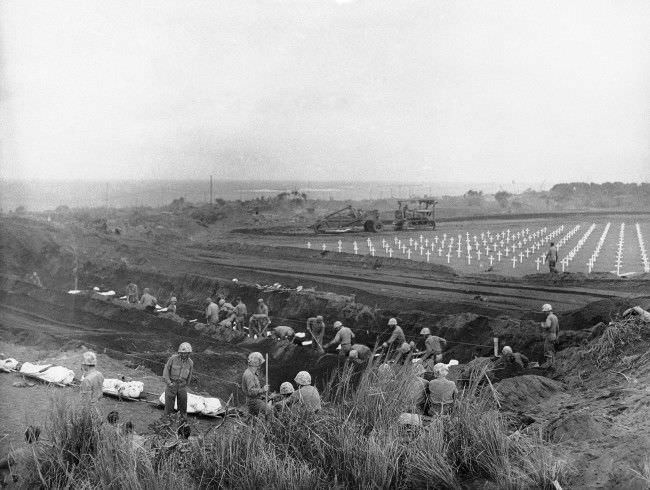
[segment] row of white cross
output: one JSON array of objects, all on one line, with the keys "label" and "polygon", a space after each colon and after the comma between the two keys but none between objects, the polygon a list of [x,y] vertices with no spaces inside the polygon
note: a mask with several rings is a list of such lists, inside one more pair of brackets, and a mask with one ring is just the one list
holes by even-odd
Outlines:
[{"label": "row of white cross", "polygon": [[637,236],[643,264],[644,272],[646,273],[650,272],[650,263],[649,263],[644,240],[639,223],[636,223],[635,227],[636,227]]},{"label": "row of white cross", "polygon": [[620,276],[620,271],[622,264],[624,237],[625,224],[624,221],[621,225],[619,233],[619,238],[615,262],[616,270],[617,275]]},{"label": "row of white cross", "polygon": [[564,267],[568,267],[569,264],[587,240],[595,228],[596,226],[594,222],[585,233],[578,241],[576,244],[561,261],[563,266]]},{"label": "row of white cross", "polygon": [[[533,232],[527,228],[515,231],[509,229],[494,233],[489,230],[471,236],[469,232],[455,235],[445,233],[428,237],[422,234],[418,237],[398,235],[388,238],[381,238],[381,243],[368,237],[362,242],[353,241],[352,247],[339,239],[333,248],[339,252],[352,251],[356,254],[369,254],[374,257],[379,254],[392,258],[396,257],[410,259],[415,259],[418,255],[428,262],[436,256],[445,257],[448,264],[454,260],[461,260],[469,266],[473,262],[482,267],[482,260],[488,262],[490,266],[506,258],[511,261],[514,269],[528,258],[535,263],[538,272],[545,262],[546,250],[541,250],[549,241],[554,241],[558,250],[562,249],[582,228],[578,223],[564,234],[565,225],[561,225],[549,233],[546,226]],[[562,272],[566,271],[570,264],[578,255],[597,227],[593,222],[573,247],[559,262]],[[594,268],[611,226],[608,221],[586,265],[590,274]],[[616,273],[620,274],[622,265],[625,223],[621,223],[616,260]],[[647,273],[649,264],[640,226],[637,222],[637,233],[644,269]],[[328,250],[328,244],[322,243],[321,247],[323,251]],[[312,248],[312,243],[307,241],[307,248]],[[539,251],[543,252],[539,255],[535,255]]]},{"label": "row of white cross", "polygon": [[609,221],[605,227],[603,232],[600,237],[595,249],[590,258],[587,264],[588,269],[588,273],[591,273],[596,261],[598,257],[603,244],[609,231],[611,223]]}]

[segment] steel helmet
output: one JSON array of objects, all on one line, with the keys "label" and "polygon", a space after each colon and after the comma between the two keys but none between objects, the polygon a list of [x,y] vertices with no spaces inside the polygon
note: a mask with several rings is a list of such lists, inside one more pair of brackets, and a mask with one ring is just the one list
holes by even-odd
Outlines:
[{"label": "steel helmet", "polygon": [[297,384],[302,386],[306,386],[311,384],[311,378],[310,374],[306,371],[300,371],[296,376],[294,380]]},{"label": "steel helmet", "polygon": [[265,361],[264,356],[259,352],[252,352],[248,357],[248,365],[255,367],[261,366]]},{"label": "steel helmet", "polygon": [[211,297],[207,297],[205,300],[205,303],[212,303],[212,299]]},{"label": "steel helmet", "polygon": [[291,394],[295,391],[293,386],[290,382],[286,381],[288,382],[283,382],[280,386],[280,394],[285,395]]},{"label": "steel helmet", "polygon": [[354,350],[350,350],[348,357],[352,359],[358,359],[358,351],[353,349]]},{"label": "steel helmet", "polygon": [[504,348],[503,346],[502,353],[503,355],[512,354],[513,352],[512,348],[509,346],[505,346]]},{"label": "steel helmet", "polygon": [[337,329],[341,328],[343,326],[342,322],[338,321],[336,321],[333,325],[334,328]]},{"label": "steel helmet", "polygon": [[171,297],[170,299],[170,303],[174,303],[177,302],[177,298],[175,297]]},{"label": "steel helmet", "polygon": [[92,351],[88,351],[83,353],[83,365],[91,366],[95,366],[97,362],[96,354]]},{"label": "steel helmet", "polygon": [[431,335],[431,332],[429,328],[428,327],[424,327],[420,332],[420,335]]},{"label": "steel helmet", "polygon": [[225,304],[225,300],[223,298],[219,300],[218,303],[219,306],[223,306]]},{"label": "steel helmet", "polygon": [[396,319],[394,318],[390,318],[388,322],[388,325],[391,326],[396,326],[398,324]]},{"label": "steel helmet", "polygon": [[436,377],[446,376],[449,372],[448,367],[446,364],[442,363],[436,363],[433,368],[433,372]]},{"label": "steel helmet", "polygon": [[264,301],[264,299],[263,298],[259,298],[258,301],[258,303],[263,303]]},{"label": "steel helmet", "polygon": [[190,344],[188,342],[184,342],[182,343],[181,343],[178,349],[178,353],[190,353],[192,352],[192,348]]},{"label": "steel helmet", "polygon": [[316,321],[321,321],[321,322],[323,321],[323,317],[322,315],[318,315],[317,317],[316,315]]},{"label": "steel helmet", "polygon": [[542,311],[544,312],[548,312],[552,311],[552,307],[551,304],[544,304],[542,307]]},{"label": "steel helmet", "polygon": [[406,353],[410,352],[411,348],[411,346],[408,342],[403,342],[399,348],[399,351],[402,353]]}]

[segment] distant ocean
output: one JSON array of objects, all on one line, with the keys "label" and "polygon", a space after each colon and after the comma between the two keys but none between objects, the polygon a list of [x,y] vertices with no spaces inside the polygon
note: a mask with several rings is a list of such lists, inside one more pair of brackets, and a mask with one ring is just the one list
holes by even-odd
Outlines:
[{"label": "distant ocean", "polygon": [[[158,206],[168,204],[174,199],[184,197],[186,201],[200,203],[209,201],[211,183],[207,180],[105,181],[0,181],[0,206],[4,213],[23,205],[30,211],[51,210],[62,204],[72,208],[99,207]],[[514,193],[530,188],[541,190],[540,183],[400,183],[372,182],[344,182],[340,181],[322,182],[298,181],[215,181],[213,183],[213,197],[228,200],[246,200],[258,197],[274,196],[282,192],[295,190],[306,193],[309,198],[340,200],[374,200],[395,197],[403,198],[421,196],[461,195],[471,189],[492,193],[502,190]]]}]

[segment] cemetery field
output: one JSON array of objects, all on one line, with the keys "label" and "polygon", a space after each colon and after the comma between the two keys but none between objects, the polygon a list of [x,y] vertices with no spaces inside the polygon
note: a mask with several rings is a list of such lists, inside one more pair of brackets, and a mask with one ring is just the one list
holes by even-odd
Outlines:
[{"label": "cemetery field", "polygon": [[646,216],[593,217],[560,219],[537,219],[514,221],[443,222],[439,224],[436,230],[384,231],[380,233],[347,233],[292,237],[276,237],[282,245],[314,249],[331,253],[359,254],[408,260],[449,266],[460,273],[469,274],[488,272],[510,276],[520,276],[550,271],[545,256],[551,241],[558,247],[559,260],[555,268],[560,272],[585,273],[611,273],[621,276],[628,277],[650,272],[647,252],[650,238],[650,218]]}]

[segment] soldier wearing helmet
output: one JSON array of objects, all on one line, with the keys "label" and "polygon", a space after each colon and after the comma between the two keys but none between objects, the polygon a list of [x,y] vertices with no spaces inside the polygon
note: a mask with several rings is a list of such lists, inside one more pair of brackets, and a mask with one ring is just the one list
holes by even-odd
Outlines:
[{"label": "soldier wearing helmet", "polygon": [[205,301],[206,307],[205,312],[206,322],[209,324],[217,324],[219,320],[219,307],[209,296]]},{"label": "soldier wearing helmet", "polygon": [[323,316],[319,315],[317,316],[308,318],[307,323],[307,330],[311,333],[313,341],[312,346],[316,349],[321,349],[323,345],[323,342],[325,330],[325,326]]},{"label": "soldier wearing helmet", "polygon": [[544,353],[547,363],[552,366],[555,360],[555,351],[559,330],[559,322],[557,316],[553,313],[551,304],[544,304],[542,307],[542,312],[546,313],[546,320],[540,324],[543,331],[544,339]]},{"label": "soldier wearing helmet", "polygon": [[268,385],[262,386],[259,377],[259,372],[260,368],[265,361],[264,356],[259,352],[252,352],[248,357],[247,362],[248,366],[242,376],[242,389],[247,399],[247,405],[250,415],[257,415],[262,414],[266,416],[271,412],[265,400],[265,396],[269,389]]},{"label": "soldier wearing helmet", "polygon": [[337,332],[334,338],[322,347],[325,349],[329,348],[330,346],[338,344],[340,347],[339,355],[346,357],[349,353],[351,349],[351,343],[355,335],[350,328],[344,326],[340,321],[336,321],[333,326]]},{"label": "soldier wearing helmet", "polygon": [[178,349],[178,353],[171,356],[168,360],[163,371],[163,379],[166,385],[165,394],[165,415],[169,415],[173,411],[175,404],[183,419],[187,417],[187,387],[191,380],[193,372],[193,361],[189,358],[193,348],[188,342],[182,342]]},{"label": "soldier wearing helmet", "polygon": [[355,359],[362,362],[369,360],[372,356],[372,350],[367,346],[363,344],[353,344],[350,351],[349,356],[350,358]]},{"label": "soldier wearing helmet", "polygon": [[388,326],[391,327],[392,331],[391,335],[388,340],[382,344],[383,349],[394,347],[398,348],[403,345],[406,341],[405,335],[402,329],[398,324],[396,318],[390,318],[388,322]]},{"label": "soldier wearing helmet", "polygon": [[295,391],[287,398],[280,403],[282,407],[294,405],[294,404],[299,405],[312,412],[318,412],[321,408],[321,402],[320,395],[316,387],[311,385],[311,375],[306,371],[299,371],[294,380],[299,388]]},{"label": "soldier wearing helmet", "polygon": [[81,397],[84,402],[93,406],[103,397],[103,384],[104,378],[101,372],[96,369],[97,357],[95,353],[91,351],[87,351],[83,355],[82,367],[83,375],[80,388]]},{"label": "soldier wearing helmet", "polygon": [[432,335],[429,328],[425,327],[420,331],[420,335],[425,336],[425,352],[421,359],[423,363],[430,359],[437,363],[441,363],[443,358],[442,351],[446,346],[447,340],[438,336]]}]

